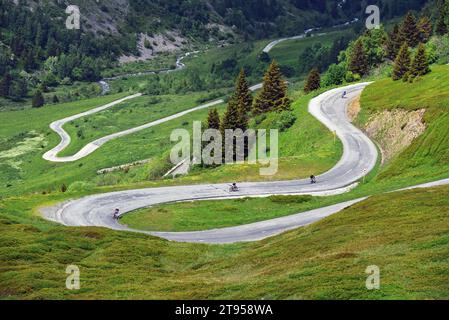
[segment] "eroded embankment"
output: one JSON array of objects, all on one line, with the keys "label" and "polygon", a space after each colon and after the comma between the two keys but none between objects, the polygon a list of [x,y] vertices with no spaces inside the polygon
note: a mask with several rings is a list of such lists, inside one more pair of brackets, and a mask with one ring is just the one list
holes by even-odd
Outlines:
[{"label": "eroded embankment", "polygon": [[[372,114],[365,123],[361,125],[362,130],[373,140],[377,143],[382,153],[382,162],[386,163],[402,152],[413,143],[413,141],[425,132],[426,126],[423,120],[426,109],[421,109],[414,111],[409,111],[402,109],[395,109],[393,110],[385,110]],[[360,95],[349,104],[347,113],[349,118],[352,122],[356,121],[361,110],[360,99]]]}]

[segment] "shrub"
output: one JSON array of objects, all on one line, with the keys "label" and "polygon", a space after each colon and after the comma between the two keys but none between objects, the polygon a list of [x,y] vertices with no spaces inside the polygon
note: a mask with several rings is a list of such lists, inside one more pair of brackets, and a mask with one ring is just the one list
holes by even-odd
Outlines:
[{"label": "shrub", "polygon": [[90,191],[95,187],[90,183],[82,181],[77,181],[69,185],[68,192],[72,193],[88,191]]},{"label": "shrub", "polygon": [[293,125],[296,121],[297,118],[296,117],[292,112],[282,112],[280,116],[278,122],[278,129],[282,132],[286,131],[288,129],[293,126]]},{"label": "shrub", "polygon": [[269,129],[277,129],[282,132],[286,131],[288,129],[293,126],[297,119],[294,113],[289,111],[285,111],[281,113],[270,112],[266,117],[258,119],[257,116],[255,121],[257,125],[260,129],[264,128]]},{"label": "shrub", "polygon": [[326,87],[334,85],[338,85],[342,84],[345,79],[346,72],[344,67],[340,65],[334,64],[332,64],[324,76],[322,82],[322,86]]},{"label": "shrub", "polygon": [[347,71],[349,72],[346,72],[345,79],[345,81],[349,83],[354,82],[354,75],[351,71]]},{"label": "shrub", "polygon": [[149,170],[148,177],[147,175],[148,180],[151,180],[160,179],[174,166],[171,162],[170,157],[169,155],[165,155],[160,158],[160,159],[153,161],[150,162],[148,166]]},{"label": "shrub", "polygon": [[295,196],[291,195],[293,196],[270,196],[269,199],[271,202],[284,204],[288,204],[297,203],[295,204],[309,202],[314,198],[311,196]]}]

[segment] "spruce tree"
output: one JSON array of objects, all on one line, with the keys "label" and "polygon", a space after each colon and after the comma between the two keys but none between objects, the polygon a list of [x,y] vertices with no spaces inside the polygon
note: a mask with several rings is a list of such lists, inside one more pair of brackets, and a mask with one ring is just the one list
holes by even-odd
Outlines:
[{"label": "spruce tree", "polygon": [[348,68],[352,73],[357,74],[361,76],[363,76],[368,73],[369,67],[368,60],[365,51],[363,43],[361,39],[358,39],[355,43],[349,59],[349,64]]},{"label": "spruce tree", "polygon": [[219,130],[220,128],[220,119],[219,114],[216,108],[212,109],[210,109],[208,113],[207,124],[208,129],[214,129]]},{"label": "spruce tree", "polygon": [[[209,110],[207,120],[207,129],[220,130],[220,117],[217,109],[215,108]],[[204,141],[203,143],[202,141],[202,149],[204,152],[204,149],[208,144],[209,143]],[[215,152],[212,152],[209,156],[214,157],[215,156]],[[208,165],[203,162],[203,167],[209,167],[209,165]],[[223,144],[221,147],[223,148]]]},{"label": "spruce tree", "polygon": [[238,77],[236,85],[235,94],[235,98],[240,100],[243,105],[245,112],[250,112],[252,107],[253,99],[246,79],[246,75],[244,69],[242,69]]},{"label": "spruce tree", "polygon": [[248,126],[248,117],[243,104],[242,100],[234,99],[230,99],[225,113],[221,122],[220,127],[221,132],[225,137],[225,130],[229,129],[231,130],[242,129],[242,131],[246,131]]},{"label": "spruce tree", "polygon": [[444,17],[441,14],[437,20],[436,29],[435,31],[437,35],[444,35],[448,32],[448,28],[445,21]]},{"label": "spruce tree", "polygon": [[430,39],[433,33],[433,28],[432,24],[430,20],[427,16],[424,16],[420,18],[420,19],[417,26],[418,27],[419,35],[419,39],[421,43],[427,43]]},{"label": "spruce tree", "polygon": [[8,97],[10,92],[10,90],[12,83],[12,78],[10,74],[8,73],[6,73],[3,78],[0,82],[0,96],[3,97]]},{"label": "spruce tree", "polygon": [[437,35],[445,35],[449,30],[448,22],[447,20],[449,13],[448,5],[445,0],[440,0],[437,5],[439,15],[436,24],[436,29],[435,31]]},{"label": "spruce tree", "polygon": [[401,46],[404,41],[401,37],[400,29],[399,25],[396,24],[393,29],[393,30],[389,35],[387,42],[387,55],[391,60],[395,59],[401,47]]},{"label": "spruce tree", "polygon": [[321,81],[320,74],[317,68],[311,70],[306,81],[306,83],[304,87],[304,91],[305,93],[309,93],[316,90],[320,88],[321,84]]},{"label": "spruce tree", "polygon": [[400,79],[404,77],[410,70],[410,65],[411,61],[409,49],[407,42],[404,42],[395,60],[394,65],[392,77],[395,81]]},{"label": "spruce tree", "polygon": [[430,72],[429,64],[424,44],[420,44],[413,60],[411,67],[410,73],[412,77],[417,77],[422,76]]},{"label": "spruce tree", "polygon": [[34,95],[32,99],[32,107],[34,108],[38,108],[43,106],[45,102],[44,98],[41,91],[39,89]]},{"label": "spruce tree", "polygon": [[238,122],[238,111],[236,102],[233,98],[228,101],[227,107],[220,124],[220,129],[222,133],[223,137],[224,137],[225,130],[230,129],[235,129]]},{"label": "spruce tree", "polygon": [[[226,130],[236,130],[241,129],[243,133],[247,130],[248,126],[248,118],[247,113],[242,99],[230,99],[228,103],[227,109],[225,113],[221,122],[220,129],[223,139],[223,159],[226,161],[230,157],[227,153],[233,152],[233,159],[235,160],[238,153],[240,153],[240,150],[237,145],[237,140],[234,136],[232,148],[226,145]],[[242,154],[246,157],[248,150],[248,142],[245,138]]]},{"label": "spruce tree", "polygon": [[400,34],[403,40],[407,42],[410,47],[415,47],[419,42],[419,32],[416,19],[414,15],[410,10],[405,17],[401,25],[400,32]]},{"label": "spruce tree", "polygon": [[291,102],[287,95],[287,85],[284,79],[277,63],[273,60],[267,71],[264,76],[264,80],[262,89],[255,101],[253,109],[254,114],[260,114],[272,111],[279,111],[290,110]]}]

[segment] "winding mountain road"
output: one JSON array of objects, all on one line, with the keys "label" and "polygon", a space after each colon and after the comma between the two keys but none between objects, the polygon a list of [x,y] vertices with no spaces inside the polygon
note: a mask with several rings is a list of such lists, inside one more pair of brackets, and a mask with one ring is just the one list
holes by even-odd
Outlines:
[{"label": "winding mountain road", "polygon": [[[239,193],[229,193],[229,184],[211,184],[132,190],[89,196],[51,207],[41,209],[45,218],[72,227],[93,226],[102,227],[124,231],[142,233],[174,241],[182,242],[220,244],[261,240],[293,229],[311,224],[368,198],[362,198],[289,216],[234,227],[194,232],[151,232],[131,229],[119,223],[111,217],[115,208],[120,208],[122,215],[135,210],[160,204],[173,202],[216,199],[229,199],[247,197],[261,197],[273,195],[305,194],[325,196],[347,192],[374,168],[378,157],[378,153],[374,143],[359,130],[351,124],[346,115],[346,110],[350,101],[361,93],[369,83],[362,83],[331,90],[311,100],[309,107],[310,113],[339,137],[343,144],[344,151],[341,159],[334,168],[317,177],[319,183],[311,185],[308,179],[292,181],[245,183],[239,185],[240,189]],[[56,162],[70,162],[78,160],[92,153],[108,141],[178,118],[189,113],[225,102],[220,99],[144,125],[107,136],[90,143],[76,154],[69,157],[60,157],[56,155],[70,144],[70,136],[61,128],[68,122],[104,110],[129,99],[137,98],[142,94],[136,94],[75,116],[59,120],[51,124],[51,128],[61,136],[61,143],[43,156],[46,160]],[[448,179],[402,189],[425,188],[449,184]],[[303,35],[274,41],[265,48],[263,52],[268,52],[279,43],[286,40],[303,38]],[[253,91],[260,88],[261,84],[251,87]],[[347,98],[342,98],[342,92],[347,90]],[[179,68],[185,68],[180,60]]]},{"label": "winding mountain road", "polygon": [[[246,197],[261,197],[273,195],[305,194],[325,196],[347,192],[374,168],[378,157],[378,153],[374,143],[359,130],[351,124],[347,117],[346,110],[350,101],[358,95],[370,83],[362,83],[328,91],[311,100],[308,111],[331,130],[335,132],[342,141],[344,149],[343,156],[334,168],[317,177],[318,183],[312,186],[308,180],[249,183],[241,183],[239,193],[229,193],[229,184],[212,184],[166,187],[123,191],[89,196],[52,207],[41,209],[45,218],[69,226],[92,226],[103,227],[116,230],[141,233],[179,242],[218,244],[257,241],[316,222],[366,199],[362,198],[289,216],[234,227],[193,232],[151,232],[132,229],[118,223],[111,215],[116,207],[121,209],[121,215],[143,208],[165,203],[185,201],[220,199],[232,199]],[[402,189],[398,191],[420,188],[426,188],[449,184],[449,179],[438,181]],[[347,91],[347,98],[342,98],[342,91]]]},{"label": "winding mountain road", "polygon": [[[124,191],[90,196],[69,202],[63,205],[45,209],[44,214],[46,218],[70,226],[95,226],[128,231],[141,232],[171,240],[186,242],[225,243],[258,240],[317,221],[352,204],[351,202],[315,210],[307,213],[257,223],[245,226],[207,231],[183,233],[170,233],[148,232],[133,230],[119,224],[113,219],[112,214],[115,208],[120,208],[122,214],[153,205],[171,202],[210,199],[221,199],[243,197],[256,197],[273,195],[302,194],[325,195],[340,193],[347,191],[364,176],[374,168],[378,157],[378,153],[374,143],[359,130],[351,124],[346,115],[346,109],[350,101],[357,96],[370,83],[362,83],[331,90],[311,100],[308,111],[331,130],[335,132],[342,141],[344,149],[343,156],[336,166],[327,172],[317,177],[318,183],[312,186],[308,179],[293,181],[263,182],[255,183],[243,183],[239,185],[240,191],[236,193],[230,194],[228,184],[211,184],[188,186],[180,186]],[[347,98],[342,98],[342,91],[347,91]]]},{"label": "winding mountain road", "polygon": [[[72,156],[58,157],[58,154],[70,145],[71,140],[70,136],[63,128],[64,125],[71,121],[103,111],[126,101],[132,99],[142,96],[142,93],[131,95],[105,105],[91,110],[56,121],[50,124],[50,128],[60,136],[61,140],[58,145],[44,154],[43,158],[48,161],[53,162],[72,162],[77,161],[89,155],[106,143],[111,140],[135,133],[161,124],[181,117],[187,114],[221,104],[225,103],[224,99],[220,99],[183,111],[164,118],[159,119],[133,128],[105,136],[89,143],[82,148],[82,149]],[[258,84],[249,88],[252,92],[261,88],[262,84]]]}]

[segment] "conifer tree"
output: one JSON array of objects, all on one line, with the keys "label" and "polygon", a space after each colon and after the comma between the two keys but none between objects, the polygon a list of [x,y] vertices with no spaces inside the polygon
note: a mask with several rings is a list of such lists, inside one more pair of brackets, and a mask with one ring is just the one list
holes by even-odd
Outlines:
[{"label": "conifer tree", "polygon": [[[206,125],[207,129],[218,130],[220,130],[220,117],[217,109],[215,108],[214,108],[209,110]],[[203,152],[206,146],[208,146],[208,142],[204,141],[202,144],[202,148]],[[215,150],[212,150],[214,151],[210,153],[210,156],[214,158],[215,154]],[[207,164],[203,162],[203,167],[208,167],[211,166]],[[223,149],[223,145],[221,145],[222,150]]]},{"label": "conifer tree", "polygon": [[321,80],[319,71],[315,68],[316,69],[311,70],[306,81],[306,83],[304,87],[304,91],[305,93],[309,93],[316,90],[320,88],[321,84]]},{"label": "conifer tree", "polygon": [[225,130],[230,129],[234,130],[238,128],[238,125],[240,120],[240,116],[238,107],[237,102],[235,99],[230,99],[228,102],[227,108],[225,112],[221,121],[220,128],[224,138],[224,136]]},{"label": "conifer tree", "polygon": [[243,105],[245,112],[250,112],[252,107],[253,99],[246,79],[246,75],[244,69],[242,69],[238,77],[236,85],[235,94],[235,98],[240,100]]},{"label": "conifer tree", "polygon": [[419,19],[417,27],[419,32],[419,41],[422,43],[427,43],[430,39],[433,33],[433,28],[432,24],[430,20],[427,16],[424,16]]},{"label": "conifer tree", "polygon": [[[247,130],[248,126],[248,118],[244,103],[242,99],[230,99],[228,103],[227,109],[225,113],[221,122],[220,129],[223,139],[223,159],[225,160],[228,158],[227,153],[233,152],[234,158],[235,161],[236,156],[240,151],[237,144],[236,145],[237,140],[234,136],[233,145],[231,149],[230,146],[226,146],[226,130],[236,130],[241,129],[243,133]],[[248,150],[248,144],[245,138],[242,154],[246,157]]]},{"label": "conifer tree", "polygon": [[409,47],[415,47],[419,42],[419,32],[416,19],[414,15],[410,10],[405,17],[401,25],[400,32],[402,39],[408,43]]},{"label": "conifer tree", "polygon": [[399,25],[396,24],[393,30],[389,35],[387,42],[387,55],[391,60],[395,59],[400,49],[402,44],[404,41],[401,37],[400,29]]},{"label": "conifer tree", "polygon": [[368,71],[369,70],[369,66],[367,56],[365,52],[363,43],[361,39],[360,39],[355,42],[349,61],[349,65],[348,68],[352,73],[357,74],[361,76],[365,75]]},{"label": "conifer tree", "polygon": [[3,78],[4,79],[0,80],[0,96],[4,97],[8,97],[10,92],[10,90],[12,83],[12,78],[10,74],[8,73],[6,73]]},{"label": "conifer tree", "polygon": [[438,17],[436,25],[436,34],[440,35],[444,35],[448,33],[449,29],[448,21],[449,19],[449,5],[448,1],[444,0],[440,0],[437,5],[437,9],[439,14]]},{"label": "conifer tree", "polygon": [[246,131],[248,127],[248,118],[247,114],[245,110],[245,106],[242,99],[230,99],[225,113],[222,120],[220,124],[220,129],[224,138],[225,130],[229,129],[233,130],[240,129],[243,131]]},{"label": "conifer tree", "polygon": [[417,77],[422,76],[430,72],[429,63],[426,52],[426,48],[422,42],[419,46],[412,63],[410,73],[412,77]]},{"label": "conifer tree", "polygon": [[409,49],[407,42],[404,42],[395,60],[394,65],[392,77],[395,81],[400,79],[404,77],[410,70],[410,65],[411,61]]},{"label": "conifer tree", "polygon": [[448,27],[446,24],[444,16],[441,14],[440,14],[437,21],[436,26],[436,31],[435,29],[436,34],[442,36],[440,35],[445,35],[448,31]]},{"label": "conifer tree", "polygon": [[245,131],[248,129],[249,118],[247,110],[247,105],[245,100],[242,96],[241,98],[237,99],[237,104],[238,116],[239,114],[238,120],[237,127]]},{"label": "conifer tree", "polygon": [[34,95],[32,99],[32,107],[34,108],[38,108],[43,106],[45,102],[44,98],[41,91],[39,89]]},{"label": "conifer tree", "polygon": [[277,63],[273,60],[267,71],[264,76],[264,80],[262,89],[255,101],[253,108],[253,114],[260,114],[272,111],[279,111],[290,110],[291,102],[287,95],[287,85],[284,79]]},{"label": "conifer tree", "polygon": [[208,113],[207,124],[208,129],[214,129],[219,130],[220,128],[220,119],[219,114],[216,108],[212,109],[210,109]]}]

